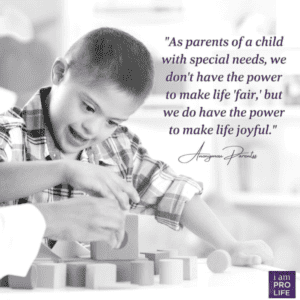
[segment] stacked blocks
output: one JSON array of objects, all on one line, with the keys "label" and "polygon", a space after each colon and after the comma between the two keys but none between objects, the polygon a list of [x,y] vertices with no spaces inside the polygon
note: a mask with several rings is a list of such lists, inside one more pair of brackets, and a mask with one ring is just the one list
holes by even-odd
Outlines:
[{"label": "stacked blocks", "polygon": [[139,251],[138,246],[138,215],[127,215],[126,219],[125,228],[125,234],[124,239],[119,249],[113,249],[106,243],[101,241],[99,242],[91,242],[91,255],[92,259],[99,261],[102,263],[107,263],[116,265],[117,271],[117,282],[126,281],[130,281],[131,277],[131,262],[138,260]]},{"label": "stacked blocks", "polygon": [[221,273],[225,271],[231,264],[231,257],[229,253],[227,251],[223,250],[216,250],[209,255],[207,259],[207,265],[210,270],[215,273]]},{"label": "stacked blocks", "polygon": [[109,264],[105,263],[106,264],[90,264],[86,266],[86,287],[92,289],[97,289],[103,287],[111,286],[115,284],[116,282],[116,276],[117,272],[116,270],[117,266],[113,264]]},{"label": "stacked blocks", "polygon": [[[169,250],[158,250],[158,252],[144,252],[145,256],[150,260],[154,262],[155,275],[160,274],[162,283],[168,282],[166,274],[169,273],[170,275],[169,284],[177,284],[181,282],[179,279],[177,280],[174,279],[171,274],[173,271],[174,265],[168,261],[175,260],[181,260],[183,264],[183,269],[182,280],[193,280],[197,278],[197,273],[198,269],[197,262],[197,256],[178,256],[178,251],[171,249]],[[164,260],[164,269],[162,272],[160,269],[160,261]]]},{"label": "stacked blocks", "polygon": [[142,252],[142,254],[144,254],[146,258],[154,262],[154,274],[157,275],[159,274],[159,261],[162,259],[168,259],[170,258],[170,254],[167,252]]},{"label": "stacked blocks", "polygon": [[91,258],[95,260],[132,260],[137,259],[139,254],[138,245],[138,215],[127,215],[126,219],[125,230],[125,234],[123,242],[119,249],[114,249],[110,247],[107,243],[100,241],[91,243]]},{"label": "stacked blocks", "polygon": [[37,285],[37,276],[38,278],[37,271],[37,267],[36,265],[32,265],[28,272],[26,276],[24,277],[9,275],[8,278],[8,286],[14,289],[34,289]]},{"label": "stacked blocks", "polygon": [[154,262],[152,261],[136,261],[131,263],[131,282],[132,284],[145,285],[153,285],[154,283]]},{"label": "stacked blocks", "polygon": [[[122,243],[120,249],[113,249],[107,244],[103,242],[95,242],[91,243],[91,252],[82,247],[78,242],[57,242],[53,251],[45,245],[41,245],[39,254],[34,264],[29,271],[26,277],[9,276],[0,280],[0,286],[9,286],[13,288],[31,289],[35,287],[48,288],[63,288],[67,285],[73,287],[85,287],[91,289],[99,289],[105,287],[110,287],[119,282],[129,281],[133,284],[144,286],[154,285],[154,275],[160,274],[160,284],[179,284],[186,280],[192,280],[197,278],[197,257],[182,256],[178,256],[178,251],[173,249],[163,250],[158,250],[155,252],[144,252],[145,258],[139,258],[138,239],[138,215],[127,215],[125,226],[125,235]],[[87,253],[91,256],[87,258]]]},{"label": "stacked blocks", "polygon": [[66,285],[66,277],[67,271],[66,264],[62,263],[57,264],[51,263],[40,263],[42,264],[37,264],[37,272],[38,274],[37,287],[56,289],[59,288],[64,288]]},{"label": "stacked blocks", "polygon": [[181,284],[183,281],[183,260],[179,259],[162,259],[159,261],[160,279],[160,284],[167,284],[171,285],[176,284]]}]

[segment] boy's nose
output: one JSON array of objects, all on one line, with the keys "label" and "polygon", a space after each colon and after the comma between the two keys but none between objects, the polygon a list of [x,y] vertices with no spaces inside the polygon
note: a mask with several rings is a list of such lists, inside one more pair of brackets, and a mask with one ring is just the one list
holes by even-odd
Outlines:
[{"label": "boy's nose", "polygon": [[95,120],[86,120],[86,121],[82,123],[82,127],[85,134],[87,138],[92,139],[96,139],[99,141],[104,141],[110,134],[105,127],[106,121],[105,119],[97,119]]},{"label": "boy's nose", "polygon": [[82,127],[87,137],[91,138],[95,138],[101,132],[103,127],[104,127],[104,120],[99,119],[97,120],[89,119],[91,120],[86,120],[82,123]]}]

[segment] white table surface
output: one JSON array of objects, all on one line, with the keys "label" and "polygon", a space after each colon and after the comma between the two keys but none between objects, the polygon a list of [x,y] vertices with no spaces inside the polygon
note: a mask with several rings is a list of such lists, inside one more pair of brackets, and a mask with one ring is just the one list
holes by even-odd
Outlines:
[{"label": "white table surface", "polygon": [[[159,285],[159,275],[155,276],[155,284],[152,286],[141,286],[133,285],[128,282],[117,283],[114,287],[97,290],[91,290],[83,288],[67,287],[63,289],[56,289],[56,290],[37,288],[33,290],[16,290],[8,288],[0,288],[0,300],[22,299],[47,299],[58,300],[62,299],[66,300],[73,299],[91,300],[95,299],[99,300],[103,299],[107,299],[111,300],[116,299],[142,299],[140,300],[149,299],[157,300],[164,299],[170,300],[177,299],[197,299],[201,300],[208,299],[268,299],[268,282],[269,270],[281,270],[267,266],[258,266],[250,268],[246,267],[230,267],[224,273],[218,274],[213,273],[206,267],[206,259],[198,259],[198,279],[191,281],[185,281],[180,285]],[[300,293],[297,289],[297,284],[299,287],[300,278],[300,274],[296,275],[296,296]]]}]

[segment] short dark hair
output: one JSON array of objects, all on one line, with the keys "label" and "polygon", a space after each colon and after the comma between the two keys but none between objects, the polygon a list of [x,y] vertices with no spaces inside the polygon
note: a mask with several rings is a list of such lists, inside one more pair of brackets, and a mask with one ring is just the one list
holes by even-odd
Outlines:
[{"label": "short dark hair", "polygon": [[132,36],[120,30],[112,28],[98,28],[88,33],[75,42],[66,53],[65,57],[68,62],[68,66],[72,73],[80,80],[92,85],[98,84],[100,79],[109,84],[116,84],[118,88],[125,91],[138,98],[144,100],[150,92],[153,84],[153,79],[154,75],[152,58],[148,50],[142,43]]}]

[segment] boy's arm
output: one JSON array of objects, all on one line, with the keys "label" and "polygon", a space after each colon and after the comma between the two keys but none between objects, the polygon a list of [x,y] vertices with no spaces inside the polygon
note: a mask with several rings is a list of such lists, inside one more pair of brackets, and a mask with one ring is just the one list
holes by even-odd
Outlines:
[{"label": "boy's arm", "polygon": [[48,188],[60,184],[64,181],[65,171],[65,165],[59,161],[39,161],[35,162],[4,162],[0,163],[0,190],[1,192],[0,201],[7,201],[25,197]]},{"label": "boy's arm", "polygon": [[186,203],[181,216],[181,223],[198,236],[208,242],[217,249],[223,249],[229,252],[232,257],[232,261],[234,265],[250,265],[264,263],[271,263],[273,259],[273,252],[267,244],[260,240],[242,242],[238,242],[226,229],[204,201],[200,197],[199,195],[195,195],[190,201]]},{"label": "boy's arm", "polygon": [[83,190],[92,195],[116,199],[123,209],[129,209],[129,198],[135,202],[139,202],[139,197],[133,186],[109,170],[103,167],[78,161],[55,160],[53,161],[19,162],[4,162],[0,163],[0,190],[1,192],[0,201],[6,201],[13,200],[24,197],[54,186],[64,183],[72,185],[74,188]]}]

